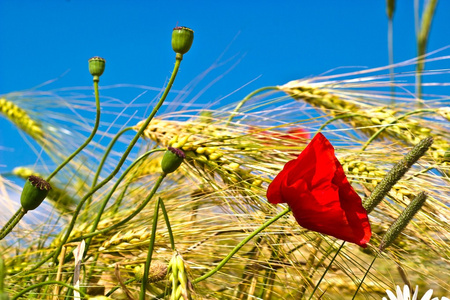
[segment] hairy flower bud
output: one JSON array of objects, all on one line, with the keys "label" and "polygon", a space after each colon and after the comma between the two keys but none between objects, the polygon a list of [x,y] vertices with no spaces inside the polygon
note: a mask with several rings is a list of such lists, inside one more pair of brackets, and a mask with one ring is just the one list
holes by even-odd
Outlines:
[{"label": "hairy flower bud", "polygon": [[185,27],[178,26],[173,29],[172,38],[172,47],[175,52],[182,55],[188,52],[192,45],[194,37],[194,31],[189,28]]},{"label": "hairy flower bud", "polygon": [[30,175],[27,180],[22,191],[21,198],[21,203],[22,207],[25,211],[33,210],[37,208],[43,201],[46,197],[48,193],[51,189],[51,187],[49,183],[43,179],[37,176]]},{"label": "hairy flower bud", "polygon": [[185,156],[184,152],[180,149],[171,147],[168,147],[168,149],[165,153],[162,159],[161,164],[162,171],[166,174],[172,173],[173,172],[180,166],[183,161],[185,157]]}]

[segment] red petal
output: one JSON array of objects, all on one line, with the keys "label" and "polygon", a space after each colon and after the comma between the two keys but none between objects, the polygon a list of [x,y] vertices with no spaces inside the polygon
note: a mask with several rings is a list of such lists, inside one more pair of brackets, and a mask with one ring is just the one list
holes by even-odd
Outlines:
[{"label": "red petal", "polygon": [[362,206],[361,199],[348,182],[341,165],[334,155],[334,149],[327,139],[319,132],[296,160],[287,163],[283,169],[269,186],[267,193],[268,200],[272,203],[288,203],[298,223],[305,228],[336,237],[365,247],[370,239],[371,233],[370,226],[366,212]]},{"label": "red petal", "polygon": [[291,170],[295,168],[295,164],[296,160],[292,160],[287,163],[286,164],[283,169],[274,179],[270,184],[267,191],[267,197],[270,203],[275,204],[282,203],[286,203],[286,201],[282,198],[281,191],[281,187],[283,183],[284,178],[291,172]]}]

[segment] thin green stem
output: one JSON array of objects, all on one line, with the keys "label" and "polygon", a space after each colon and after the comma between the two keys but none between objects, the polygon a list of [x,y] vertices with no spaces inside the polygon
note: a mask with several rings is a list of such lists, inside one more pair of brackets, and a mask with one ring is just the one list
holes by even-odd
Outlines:
[{"label": "thin green stem", "polygon": [[124,224],[125,224],[136,216],[148,203],[152,198],[161,184],[166,175],[166,174],[162,173],[159,177],[155,183],[155,184],[153,188],[150,192],[146,199],[126,218],[115,224],[109,227],[78,237],[71,240],[68,242],[74,242],[93,237],[100,234],[104,234]]},{"label": "thin green stem", "polygon": [[149,274],[149,271],[151,263],[152,257],[155,241],[156,232],[158,219],[159,207],[161,202],[161,198],[158,198],[158,199],[155,203],[153,222],[152,227],[149,246],[147,256],[146,262],[145,264],[143,277],[142,279],[140,295],[139,299],[141,300],[145,300],[146,287]]},{"label": "thin green stem", "polygon": [[313,278],[314,275],[318,270],[320,266],[324,265],[324,261],[328,258],[333,251],[333,249],[331,246],[322,256],[317,262],[313,268],[311,269],[310,278]]},{"label": "thin green stem", "polygon": [[290,208],[288,207],[277,215],[262,225],[257,229],[254,231],[242,241],[223,259],[216,267],[207,273],[199,277],[194,280],[193,281],[194,284],[202,281],[208,278],[213,275],[221,269],[242,247],[254,237],[266,228],[288,213],[289,211],[290,213]]},{"label": "thin green stem", "polygon": [[162,210],[165,221],[168,231],[170,241],[172,250],[175,250],[175,245],[174,238],[170,223],[168,215],[164,204],[162,199],[160,198],[159,198],[161,209]]},{"label": "thin green stem", "polygon": [[[160,151],[164,151],[167,149],[154,149],[152,150],[147,152],[142,155],[137,159],[129,166],[127,168],[121,175],[114,185],[110,190],[110,191],[103,201],[101,206],[98,210],[97,215],[96,217],[89,233],[91,233],[95,232],[100,221],[105,208],[109,200],[112,196],[115,191],[122,181],[131,170],[140,162],[151,154]],[[86,240],[85,253],[87,253],[91,242],[92,241],[92,237],[91,237]]]},{"label": "thin green stem", "polygon": [[133,182],[134,177],[135,179],[136,174],[139,174],[140,170],[140,166],[142,166],[143,162],[142,160],[138,165],[135,166],[135,169],[126,182],[120,194],[116,199],[111,207],[112,215],[118,214],[120,206],[123,200],[127,194],[128,189]]},{"label": "thin green stem", "polygon": [[[117,133],[111,141],[105,151],[101,161],[94,176],[91,186],[91,189],[94,188],[97,183],[99,177],[108,156],[112,149],[112,148],[120,137],[126,132],[130,130],[133,130],[133,127],[126,127]],[[86,204],[85,211],[88,212],[91,204],[92,198],[93,197],[89,197]],[[85,217],[89,216],[85,213]]]},{"label": "thin green stem", "polygon": [[86,200],[113,178],[118,172],[137,142],[140,137],[151,121],[159,109],[162,105],[168,94],[172,86],[175,79],[180,66],[181,58],[177,55],[173,71],[171,77],[165,90],[159,101],[136,134],[129,144],[127,148],[124,152],[115,169],[102,181],[94,188],[90,190],[80,202],[77,207],[69,224],[65,234],[54,254],[46,258],[35,266],[33,270],[41,265],[52,256],[55,264],[63,246],[67,241],[74,227],[76,220],[81,209]]},{"label": "thin green stem", "polygon": [[18,209],[18,210],[10,219],[4,226],[0,232],[0,240],[7,236],[18,223],[23,217],[26,213],[26,212],[22,207]]},{"label": "thin green stem", "polygon": [[379,254],[379,252],[377,252],[377,253],[372,261],[365,274],[357,288],[352,298],[352,300],[355,299],[356,296],[365,279],[374,263],[377,258]]},{"label": "thin green stem", "polygon": [[314,294],[318,288],[320,284],[329,270],[331,266],[337,257],[339,253],[345,244],[345,240],[340,246],[337,251],[333,258],[332,259],[323,273],[321,277],[315,286],[308,300],[311,300]]},{"label": "thin green stem", "polygon": [[32,289],[38,288],[42,286],[49,285],[57,284],[71,289],[79,292],[82,297],[87,297],[87,294],[86,294],[82,291],[73,287],[73,286],[60,281],[44,281],[46,282],[42,282],[32,285],[21,291],[12,298],[11,300],[15,300],[17,299],[29,291],[34,290]]},{"label": "thin green stem", "polygon": [[94,127],[90,135],[86,141],[76,150],[68,157],[47,177],[46,181],[48,182],[67,164],[80,152],[88,145],[95,135],[99,126],[100,122],[100,104],[98,88],[98,80],[94,80],[94,89],[96,105],[96,117]]},{"label": "thin green stem", "polygon": [[[108,297],[112,295],[115,291],[121,288],[121,287],[122,286],[118,285],[116,286],[109,291],[105,296]],[[124,285],[131,283],[136,281],[136,278],[131,278],[124,282]]]},{"label": "thin green stem", "polygon": [[381,128],[368,139],[361,149],[361,151],[364,151],[370,144],[373,141],[384,131],[390,126],[407,117],[411,115],[423,113],[433,113],[437,111],[434,109],[421,109],[419,110],[413,111],[405,114],[397,118],[388,124],[387,124]]},{"label": "thin green stem", "polygon": [[226,125],[227,127],[236,114],[245,103],[255,95],[264,91],[269,90],[278,90],[280,89],[276,86],[267,86],[269,87],[264,87],[256,90],[249,94],[241,101],[238,104],[229,117],[227,121]]},{"label": "thin green stem", "polygon": [[[90,280],[95,270],[95,267],[97,263],[98,259],[100,255],[100,252],[96,252],[92,261],[90,264],[89,270],[84,280],[84,282],[90,282]],[[87,291],[87,287],[82,287],[83,291]]]}]

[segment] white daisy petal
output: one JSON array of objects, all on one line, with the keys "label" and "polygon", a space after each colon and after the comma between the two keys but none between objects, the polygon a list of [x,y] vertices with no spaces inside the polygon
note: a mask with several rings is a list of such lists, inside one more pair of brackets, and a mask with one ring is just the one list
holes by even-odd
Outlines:
[{"label": "white daisy petal", "polygon": [[389,298],[389,300],[397,300],[397,298],[394,294],[394,293],[389,290],[386,290],[386,292]]},{"label": "white daisy petal", "polygon": [[410,295],[410,290],[408,285],[404,285],[403,294],[403,298],[401,299],[407,300],[411,300]]},{"label": "white daisy petal", "polygon": [[424,295],[421,300],[430,300],[433,293],[433,290],[431,289],[427,291]]},{"label": "white daisy petal", "polygon": [[416,285],[414,294],[412,298],[412,300],[417,300],[418,294],[418,286]]},{"label": "white daisy petal", "polygon": [[400,300],[404,300],[402,291],[400,287],[400,286],[397,285],[397,290],[396,288],[397,295],[397,299]]}]

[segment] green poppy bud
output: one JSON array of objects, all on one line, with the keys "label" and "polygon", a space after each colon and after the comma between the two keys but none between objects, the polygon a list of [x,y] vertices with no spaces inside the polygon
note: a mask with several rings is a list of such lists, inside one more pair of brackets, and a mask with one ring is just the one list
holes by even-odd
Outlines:
[{"label": "green poppy bud", "polygon": [[103,73],[105,69],[105,66],[106,60],[100,57],[96,56],[89,59],[89,70],[91,74],[94,78],[94,80],[99,80],[99,78]]},{"label": "green poppy bud", "polygon": [[168,149],[165,153],[161,162],[161,166],[162,170],[165,174],[168,174],[173,172],[180,166],[183,161],[185,157],[185,156],[184,152],[180,149],[171,147],[168,147]]},{"label": "green poppy bud", "polygon": [[37,208],[43,201],[46,197],[51,187],[49,183],[43,179],[37,176],[30,175],[27,180],[22,191],[21,198],[21,203],[22,207],[25,211],[33,210]]},{"label": "green poppy bud", "polygon": [[175,52],[182,55],[188,52],[192,45],[194,37],[194,31],[190,29],[190,28],[177,26],[173,29],[172,38],[172,47]]}]

